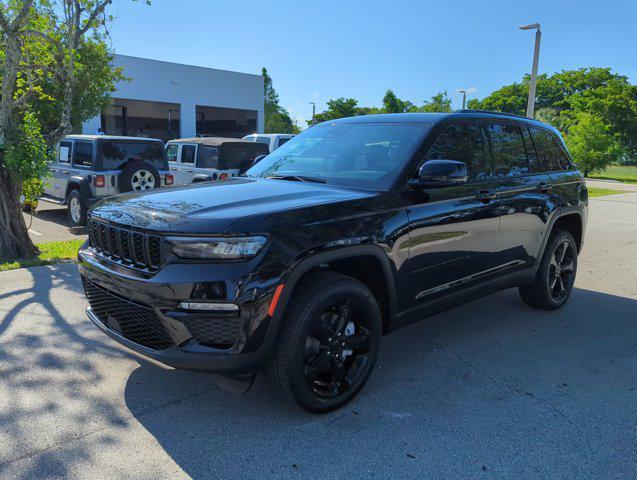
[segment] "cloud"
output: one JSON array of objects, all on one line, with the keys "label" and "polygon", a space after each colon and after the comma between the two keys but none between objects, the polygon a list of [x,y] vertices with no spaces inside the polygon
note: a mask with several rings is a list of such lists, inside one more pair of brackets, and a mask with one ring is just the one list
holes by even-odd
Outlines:
[{"label": "cloud", "polygon": [[310,97],[314,99],[317,99],[320,95],[320,93],[318,92],[314,92],[310,94]]},{"label": "cloud", "polygon": [[473,86],[466,88],[467,95],[468,94],[474,93],[478,91],[478,88],[474,86]]}]

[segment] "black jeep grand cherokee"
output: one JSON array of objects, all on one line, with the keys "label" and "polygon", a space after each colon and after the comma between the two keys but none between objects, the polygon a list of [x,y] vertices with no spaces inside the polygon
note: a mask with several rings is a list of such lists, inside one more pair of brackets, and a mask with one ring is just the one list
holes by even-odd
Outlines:
[{"label": "black jeep grand cherokee", "polygon": [[120,343],[145,356],[172,367],[247,377],[251,381],[262,368],[270,382],[287,399],[312,412],[325,412],[347,403],[363,387],[374,367],[383,332],[497,290],[518,286],[523,301],[535,308],[557,309],[567,301],[573,286],[587,218],[587,191],[582,175],[576,170],[557,131],[548,125],[515,116],[485,112],[465,111],[449,114],[403,114],[356,117],[327,122],[308,129],[252,167],[244,178],[140,194],[125,194],[100,202],[90,213],[89,240],[79,252],[80,270],[89,303],[88,316],[98,327]]}]

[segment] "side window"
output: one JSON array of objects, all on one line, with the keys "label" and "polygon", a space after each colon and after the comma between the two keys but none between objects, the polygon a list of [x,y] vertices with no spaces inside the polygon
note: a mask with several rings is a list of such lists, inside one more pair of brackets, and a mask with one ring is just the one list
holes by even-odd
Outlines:
[{"label": "side window", "polygon": [[534,174],[542,172],[541,164],[528,128],[524,127],[522,129],[523,138],[529,164],[530,172]]},{"label": "side window", "polygon": [[279,147],[280,147],[284,144],[290,140],[292,139],[290,138],[279,138],[278,148]]},{"label": "side window", "polygon": [[195,151],[196,147],[193,145],[182,145],[181,152],[181,162],[183,163],[190,164],[194,164],[195,158]]},{"label": "side window", "polygon": [[61,141],[60,143],[58,157],[58,161],[62,163],[70,163],[71,159],[72,146],[72,142],[68,141]]},{"label": "side window", "polygon": [[425,160],[443,159],[460,161],[467,164],[469,176],[469,181],[486,179],[492,176],[491,168],[487,151],[487,142],[482,127],[476,124],[454,124],[447,128],[436,140],[427,152]]},{"label": "side window", "polygon": [[197,152],[197,168],[218,168],[218,161],[219,151],[218,147],[208,146],[204,145],[200,145]]},{"label": "side window", "polygon": [[530,173],[521,128],[513,125],[502,125],[496,124],[487,126],[491,146],[491,150],[495,165],[495,177],[506,177],[526,175]]},{"label": "side window", "polygon": [[537,128],[531,128],[531,134],[538,154],[545,170],[552,171],[557,171],[571,168],[571,163],[556,138],[549,132],[545,130]]},{"label": "side window", "polygon": [[73,156],[73,161],[74,165],[79,166],[86,166],[90,167],[92,165],[93,147],[92,142],[76,141]]},{"label": "side window", "polygon": [[177,157],[179,148],[179,144],[171,144],[166,147],[166,152],[167,160],[170,162],[177,162]]},{"label": "side window", "polygon": [[270,145],[270,138],[268,137],[256,137],[256,142],[268,145]]}]

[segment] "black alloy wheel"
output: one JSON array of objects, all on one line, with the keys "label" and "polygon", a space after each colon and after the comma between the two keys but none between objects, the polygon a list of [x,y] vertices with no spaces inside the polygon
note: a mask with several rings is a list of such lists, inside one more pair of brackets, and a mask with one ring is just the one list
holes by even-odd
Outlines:
[{"label": "black alloy wheel", "polygon": [[519,292],[523,301],[531,307],[552,310],[559,308],[566,303],[572,292],[577,272],[577,258],[578,252],[577,245],[573,236],[569,231],[560,230],[552,233],[548,241],[534,281],[530,284],[519,288]]},{"label": "black alloy wheel", "polygon": [[373,370],[379,349],[382,326],[381,314],[376,299],[370,290],[358,280],[338,273],[326,271],[313,273],[294,289],[292,296],[282,318],[283,325],[281,333],[277,339],[272,357],[264,370],[267,382],[277,390],[289,403],[298,405],[309,412],[324,413],[339,408],[354,398],[367,381]]},{"label": "black alloy wheel", "polygon": [[576,255],[572,243],[565,239],[559,243],[552,256],[549,265],[549,286],[552,298],[556,301],[560,301],[570,292],[574,279],[574,271]]},{"label": "black alloy wheel", "polygon": [[368,319],[362,305],[355,298],[348,298],[334,303],[323,310],[315,319],[305,340],[304,373],[308,387],[318,396],[328,398],[334,398],[347,392],[353,385],[357,385],[365,374],[370,360],[369,354],[372,342],[372,335]]}]

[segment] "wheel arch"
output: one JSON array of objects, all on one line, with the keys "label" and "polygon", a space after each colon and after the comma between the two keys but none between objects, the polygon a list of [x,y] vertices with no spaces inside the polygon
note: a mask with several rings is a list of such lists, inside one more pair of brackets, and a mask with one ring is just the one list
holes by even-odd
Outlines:
[{"label": "wheel arch", "polygon": [[86,207],[88,207],[87,199],[91,197],[91,192],[89,184],[86,178],[78,176],[74,176],[69,178],[65,194],[65,203],[68,203],[69,196],[73,190],[79,190],[83,201]]},{"label": "wheel arch", "polygon": [[383,320],[383,331],[386,332],[389,325],[396,316],[396,293],[393,269],[387,254],[377,245],[361,245],[341,248],[312,255],[296,263],[284,277],[284,287],[277,305],[274,318],[278,331],[282,324],[282,317],[296,288],[315,271],[333,271],[347,275],[360,281],[370,289],[376,298],[380,308]]},{"label": "wheel arch", "polygon": [[541,249],[536,259],[536,264],[539,264],[544,254],[549,239],[554,232],[561,228],[570,232],[575,239],[578,251],[578,255],[581,250],[583,245],[584,225],[584,218],[582,214],[579,210],[571,209],[565,209],[559,211],[552,219],[547,230]]}]

